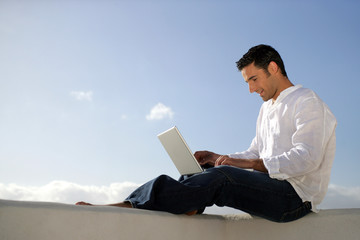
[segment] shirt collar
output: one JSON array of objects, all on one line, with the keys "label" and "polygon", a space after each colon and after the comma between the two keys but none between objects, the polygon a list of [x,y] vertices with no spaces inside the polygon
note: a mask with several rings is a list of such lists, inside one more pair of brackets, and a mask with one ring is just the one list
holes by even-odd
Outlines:
[{"label": "shirt collar", "polygon": [[273,101],[273,105],[277,103],[282,101],[282,99],[283,99],[288,95],[293,92],[302,87],[302,85],[297,85],[289,87],[281,92],[275,101],[274,103]]}]

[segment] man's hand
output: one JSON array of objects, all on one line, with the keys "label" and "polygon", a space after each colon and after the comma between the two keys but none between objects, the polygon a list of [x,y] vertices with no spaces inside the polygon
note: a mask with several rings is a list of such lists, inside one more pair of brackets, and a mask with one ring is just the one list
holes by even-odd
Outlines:
[{"label": "man's hand", "polygon": [[196,151],[194,155],[197,160],[199,163],[199,164],[203,166],[204,165],[208,164],[212,166],[215,166],[215,162],[221,155],[208,151]]},{"label": "man's hand", "polygon": [[263,160],[261,159],[238,159],[232,158],[228,157],[230,156],[217,154],[209,151],[197,151],[199,152],[195,152],[194,157],[198,160],[199,164],[203,166],[203,165],[208,164],[215,167],[218,166],[222,165],[226,165],[247,169],[252,169],[263,172],[267,173],[268,172],[264,165]]},{"label": "man's hand", "polygon": [[253,168],[252,160],[244,159],[238,159],[230,158],[230,157],[226,155],[222,155],[218,157],[218,158],[215,162],[215,166],[226,165],[233,166],[241,168]]},{"label": "man's hand", "polygon": [[264,165],[263,160],[261,159],[238,159],[230,158],[230,157],[226,155],[221,155],[223,156],[219,156],[217,160],[215,162],[215,166],[226,165],[233,166],[246,169],[252,169],[263,172],[267,173],[268,172]]},{"label": "man's hand", "polygon": [[233,160],[233,159],[226,155],[223,155],[219,156],[215,162],[215,165],[213,166],[228,165],[234,166],[234,164],[235,164]]}]

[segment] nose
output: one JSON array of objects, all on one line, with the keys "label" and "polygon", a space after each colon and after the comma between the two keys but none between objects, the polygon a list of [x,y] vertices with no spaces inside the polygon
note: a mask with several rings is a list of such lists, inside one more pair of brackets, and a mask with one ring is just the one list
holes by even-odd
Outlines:
[{"label": "nose", "polygon": [[254,81],[249,81],[248,84],[250,93],[252,93],[256,91],[256,87],[254,83]]}]

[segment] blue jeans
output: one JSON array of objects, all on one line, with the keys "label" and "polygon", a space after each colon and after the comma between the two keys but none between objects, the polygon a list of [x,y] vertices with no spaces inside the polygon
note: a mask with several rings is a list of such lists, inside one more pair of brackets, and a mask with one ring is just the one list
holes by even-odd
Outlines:
[{"label": "blue jeans", "polygon": [[304,216],[311,211],[311,204],[308,202],[303,203],[291,185],[286,181],[282,181],[270,178],[268,174],[256,171],[249,171],[234,167],[228,166],[221,166],[210,168],[202,173],[193,175],[189,177],[183,177],[178,181],[173,179],[166,175],[162,175],[148,182],[137,189],[125,200],[131,203],[134,208],[162,211],[178,214],[186,213],[195,210],[203,211],[206,207],[214,204],[218,206],[226,206],[238,209],[253,215],[259,216],[277,222],[286,222],[298,219]]}]

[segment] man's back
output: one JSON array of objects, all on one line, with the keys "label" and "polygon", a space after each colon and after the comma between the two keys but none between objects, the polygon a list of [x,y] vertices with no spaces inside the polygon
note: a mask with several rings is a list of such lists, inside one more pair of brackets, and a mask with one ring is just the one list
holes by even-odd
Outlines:
[{"label": "man's back", "polygon": [[273,104],[271,100],[264,103],[262,107],[258,118],[256,140],[259,153],[259,157],[263,159],[271,177],[279,179],[285,179],[290,182],[301,198],[312,202],[313,206],[317,205],[321,202],[325,195],[329,181],[331,168],[335,154],[335,135],[336,119],[327,106],[312,90],[303,88],[299,85],[287,89],[282,92],[277,100]]}]

